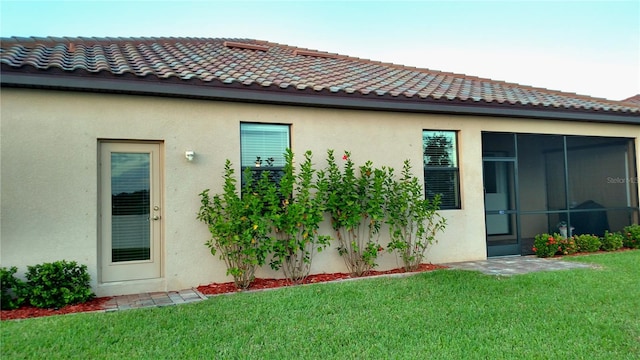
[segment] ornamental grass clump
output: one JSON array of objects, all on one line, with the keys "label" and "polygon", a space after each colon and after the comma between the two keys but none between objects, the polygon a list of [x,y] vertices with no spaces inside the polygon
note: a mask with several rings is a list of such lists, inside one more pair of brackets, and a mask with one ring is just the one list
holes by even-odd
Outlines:
[{"label": "ornamental grass clump", "polygon": [[282,269],[285,277],[295,284],[303,283],[305,279],[309,274],[314,253],[323,249],[329,244],[330,236],[318,235],[319,224],[323,221],[324,206],[323,199],[326,183],[323,179],[324,173],[318,173],[313,169],[311,150],[304,153],[305,160],[300,166],[299,174],[294,174],[293,155],[291,150],[287,149],[285,154],[285,164],[282,177],[278,183],[270,182],[266,196],[269,211],[265,214],[269,219],[274,238],[270,265],[274,270]]},{"label": "ornamental grass clump", "polygon": [[385,184],[385,190],[387,198],[386,209],[386,222],[389,226],[390,242],[387,247],[390,251],[394,251],[402,259],[404,270],[413,271],[423,262],[426,250],[435,240],[436,233],[445,229],[446,221],[438,212],[440,203],[440,196],[438,195],[431,201],[425,198],[422,187],[418,179],[412,174],[409,160],[405,160],[402,173],[400,179],[396,180],[393,175],[393,169],[389,169],[389,175]]},{"label": "ornamental grass clump", "polygon": [[349,152],[345,152],[342,158],[345,166],[338,166],[332,149],[327,151],[327,169],[325,205],[331,219],[331,224],[338,242],[338,252],[342,256],[349,271],[354,276],[362,276],[375,267],[378,253],[385,249],[379,244],[379,230],[384,221],[385,213],[385,198],[384,185],[388,176],[388,170],[384,167],[380,169],[372,168],[372,162],[368,161],[357,170]]},{"label": "ornamental grass clump", "polygon": [[227,275],[233,276],[235,285],[242,290],[248,288],[254,279],[256,269],[264,264],[271,250],[272,239],[268,236],[271,228],[268,218],[264,216],[267,204],[264,195],[270,181],[268,172],[263,172],[259,179],[255,180],[250,168],[245,171],[245,184],[242,188],[242,194],[239,195],[231,162],[227,160],[225,164],[223,193],[209,196],[209,188],[200,193],[201,205],[197,218],[208,225],[212,237],[205,243],[213,255],[220,251],[220,258],[224,260],[227,268]]}]

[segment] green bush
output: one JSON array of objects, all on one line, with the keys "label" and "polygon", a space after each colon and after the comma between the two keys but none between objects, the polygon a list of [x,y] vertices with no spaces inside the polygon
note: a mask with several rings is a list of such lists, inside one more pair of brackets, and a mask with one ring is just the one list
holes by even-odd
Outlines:
[{"label": "green bush", "polygon": [[225,164],[223,193],[209,196],[209,188],[200,193],[201,205],[197,218],[208,226],[212,237],[205,243],[213,256],[220,251],[220,258],[224,260],[227,268],[227,275],[232,275],[237,288],[244,289],[248,288],[254,279],[255,272],[258,267],[264,265],[272,247],[272,239],[269,235],[271,228],[269,220],[265,215],[267,207],[265,196],[269,182],[269,172],[262,172],[260,178],[256,180],[250,169],[246,169],[244,174],[246,180],[242,190],[242,194],[239,194],[237,184],[231,162],[227,159]]},{"label": "green bush", "polygon": [[330,215],[332,228],[334,229],[339,246],[338,253],[342,256],[349,271],[354,276],[363,276],[376,266],[376,260],[380,251],[385,249],[378,243],[380,226],[385,222],[385,189],[384,185],[389,175],[387,167],[373,168],[372,162],[368,161],[357,169],[348,151],[342,157],[344,164],[340,167],[336,162],[333,151],[328,149],[327,156],[328,169],[325,188],[326,192],[325,206],[327,211]]},{"label": "green bush", "polygon": [[33,306],[41,308],[60,308],[67,305],[85,302],[94,297],[93,293],[90,286],[90,277],[87,271],[87,265],[79,265],[74,261],[68,262],[64,260],[51,263],[45,263],[33,266],[28,266],[26,276],[29,303]]},{"label": "green bush", "polygon": [[562,236],[559,240],[559,246],[560,248],[559,253],[563,255],[570,255],[575,254],[578,250],[577,244],[576,243],[573,237],[563,238]]},{"label": "green bush", "polygon": [[402,260],[406,271],[415,270],[423,261],[427,247],[436,241],[435,236],[439,231],[444,231],[446,224],[446,219],[439,214],[440,198],[439,193],[432,201],[424,197],[423,186],[418,178],[413,175],[409,160],[405,160],[400,179],[395,179],[393,175],[393,169],[389,169],[389,176],[386,183],[387,209],[385,222],[389,225],[390,241],[387,248],[391,251],[395,251]]},{"label": "green bush", "polygon": [[[399,253],[407,269],[415,269],[424,258],[425,249],[435,240],[436,232],[443,231],[447,221],[439,214],[439,197],[431,201],[424,199],[423,186],[411,172],[410,164],[407,160],[400,180],[393,178],[393,169],[388,167],[374,168],[371,160],[359,167],[352,161],[349,152],[344,153],[341,164],[337,163],[332,149],[327,151],[327,167],[319,172],[313,168],[311,151],[305,152],[303,161],[295,172],[292,150],[287,149],[284,155],[285,167],[271,171],[273,159],[266,159],[267,166],[255,171],[247,168],[243,174],[244,183],[240,194],[230,159],[225,163],[223,193],[211,196],[208,189],[200,193],[201,204],[197,219],[207,224],[212,237],[205,243],[214,256],[217,252],[227,265],[227,275],[232,275],[237,288],[248,288],[253,280],[256,269],[270,257],[270,266],[274,269],[282,269],[285,277],[295,283],[302,283],[309,273],[314,252],[322,250],[330,244],[331,236],[318,234],[320,224],[328,213],[338,244],[337,249],[352,276],[362,276],[375,267],[378,256],[385,249],[379,244],[380,229],[383,224],[389,225],[391,240],[388,249]],[[258,157],[255,164],[262,164],[262,159]]]},{"label": "green bush", "polygon": [[533,250],[537,256],[543,258],[547,257],[551,257],[563,249],[560,244],[560,242],[562,239],[561,235],[556,233],[552,235],[545,233],[534,236],[535,237]]},{"label": "green bush", "polygon": [[595,235],[587,234],[578,235],[574,236],[575,241],[579,252],[595,252],[599,250],[602,244],[599,237]]},{"label": "green bush", "polygon": [[605,251],[614,251],[620,249],[623,245],[624,236],[619,232],[613,232],[605,231],[604,235],[601,239],[602,244],[601,249]]},{"label": "green bush", "polygon": [[319,225],[323,220],[324,207],[323,202],[324,190],[323,172],[317,173],[312,164],[312,151],[307,151],[304,155],[304,160],[300,165],[298,173],[294,173],[294,153],[288,148],[285,154],[285,164],[282,176],[279,183],[271,182],[267,189],[266,199],[269,206],[266,215],[269,219],[275,239],[273,245],[271,267],[276,270],[281,269],[286,278],[295,284],[303,283],[310,271],[312,259],[315,251],[321,251],[330,243],[330,236],[318,234]]},{"label": "green bush", "polygon": [[624,232],[625,234],[623,242],[623,246],[634,249],[640,248],[640,225],[634,224],[624,228]]},{"label": "green bush", "polygon": [[2,309],[5,310],[15,309],[21,306],[26,297],[26,284],[21,280],[14,276],[18,269],[15,266],[8,269],[4,267],[0,268],[0,277],[1,291],[0,304]]}]

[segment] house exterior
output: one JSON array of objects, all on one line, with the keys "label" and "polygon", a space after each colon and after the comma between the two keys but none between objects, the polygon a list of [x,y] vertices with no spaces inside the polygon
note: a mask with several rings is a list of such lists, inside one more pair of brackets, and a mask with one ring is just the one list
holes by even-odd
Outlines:
[{"label": "house exterior", "polygon": [[[638,220],[640,109],[639,103],[608,100],[468,76],[377,62],[257,40],[185,38],[4,38],[1,45],[0,264],[25,270],[27,265],[66,259],[88,265],[96,295],[103,296],[150,291],[177,290],[215,282],[230,281],[223,262],[210,254],[204,243],[210,237],[207,227],[196,219],[201,190],[221,191],[224,160],[231,160],[238,175],[244,167],[255,166],[257,156],[279,162],[282,148],[290,147],[296,155],[311,149],[317,167],[326,165],[326,150],[350,151],[354,162],[401,168],[406,158],[425,182],[425,196],[443,195],[443,214],[449,225],[428,252],[427,261],[437,263],[482,259],[488,256],[529,254],[534,235],[557,230],[563,220],[576,233],[615,231]],[[315,256],[311,273],[344,272],[346,267],[334,248]],[[446,164],[430,164],[429,142],[436,138],[446,139]],[[399,267],[394,254],[384,254],[378,263],[381,270]],[[256,276],[277,278],[278,274],[264,266]],[[331,235],[328,222],[320,230]]]}]

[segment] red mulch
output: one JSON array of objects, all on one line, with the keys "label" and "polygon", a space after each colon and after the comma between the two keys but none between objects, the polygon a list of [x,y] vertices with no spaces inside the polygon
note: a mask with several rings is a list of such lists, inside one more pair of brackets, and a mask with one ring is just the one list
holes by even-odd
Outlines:
[{"label": "red mulch", "polygon": [[[11,310],[0,310],[0,320],[8,320],[21,319],[64,314],[95,311],[104,310],[104,305],[111,297],[102,297],[93,299],[85,303],[67,306],[60,309],[44,309],[38,308],[28,305],[24,305],[17,309]],[[230,293],[241,291],[235,287],[233,282],[225,283],[214,283],[207,285],[200,286],[196,289],[206,295]],[[293,285],[287,279],[268,279],[256,278],[252,283],[248,290],[268,289]],[[326,282],[350,278],[352,277],[347,273],[332,273],[328,274],[321,274],[311,275],[306,278],[304,282],[306,284]],[[370,271],[365,277],[387,274],[405,273],[405,270],[401,268],[385,271]],[[446,268],[445,266],[429,264],[421,264],[415,272],[423,272]]]},{"label": "red mulch", "polygon": [[0,320],[9,320],[30,318],[56,315],[74,313],[96,311],[104,309],[103,304],[108,301],[111,297],[102,297],[100,298],[95,298],[84,303],[73,305],[69,305],[59,309],[46,309],[38,308],[28,305],[24,305],[17,309],[11,310],[0,310]]},{"label": "red mulch", "polygon": [[[215,283],[199,286],[197,290],[206,295],[212,295],[236,292],[241,291],[236,288],[233,282]],[[288,286],[292,286],[292,283],[286,279],[268,279],[256,278],[247,290],[254,290],[267,289]],[[353,278],[347,273],[332,273],[328,274],[322,274],[310,275],[305,279],[304,284],[308,284],[326,282],[350,278]],[[377,271],[373,270],[363,277],[377,276],[378,275],[404,273],[406,272],[402,267],[385,271]],[[446,268],[445,266],[429,264],[420,264],[418,269],[413,272],[423,272]]]}]

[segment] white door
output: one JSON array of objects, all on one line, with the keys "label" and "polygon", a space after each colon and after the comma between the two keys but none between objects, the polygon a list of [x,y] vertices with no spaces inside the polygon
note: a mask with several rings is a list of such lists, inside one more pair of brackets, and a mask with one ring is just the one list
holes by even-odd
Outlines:
[{"label": "white door", "polygon": [[100,146],[100,168],[101,180],[100,191],[101,213],[101,273],[101,282],[109,282],[157,278],[161,276],[161,213],[161,148],[160,143],[102,142]]}]

